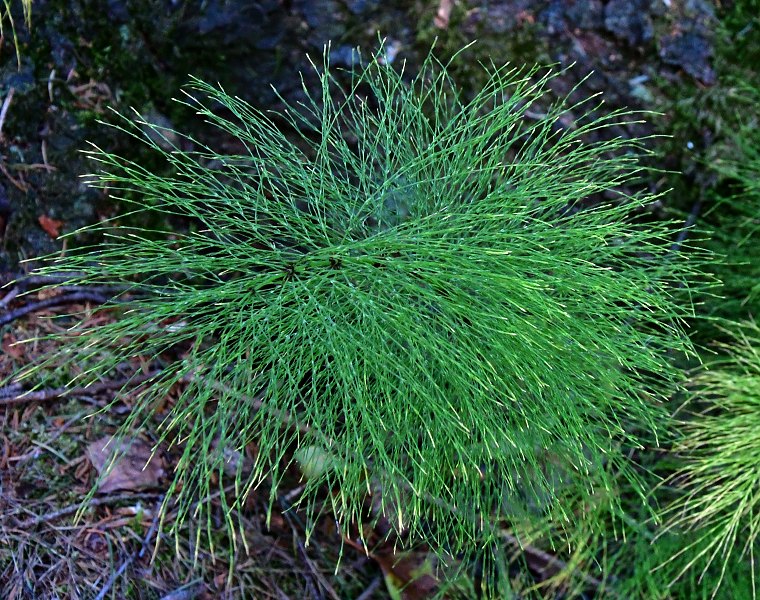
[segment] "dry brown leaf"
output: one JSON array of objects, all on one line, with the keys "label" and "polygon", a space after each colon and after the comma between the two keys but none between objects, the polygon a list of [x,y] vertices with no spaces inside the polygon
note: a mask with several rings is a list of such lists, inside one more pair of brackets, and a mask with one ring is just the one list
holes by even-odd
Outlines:
[{"label": "dry brown leaf", "polygon": [[2,349],[5,354],[17,360],[22,358],[24,355],[24,349],[22,345],[17,343],[17,339],[10,333],[3,336],[2,343]]},{"label": "dry brown leaf", "polygon": [[[99,493],[108,493],[117,490],[128,490],[132,491],[158,487],[160,481],[166,474],[164,460],[158,452],[154,455],[150,445],[140,438],[132,439],[114,440],[109,435],[91,443],[87,449],[87,456],[95,469],[102,478],[99,483],[98,489]],[[116,452],[116,462],[111,464]]]},{"label": "dry brown leaf", "polygon": [[[350,546],[366,554],[377,563],[383,573],[387,589],[392,598],[402,600],[422,600],[435,596],[439,586],[439,581],[433,574],[432,564],[427,552],[423,550],[416,550],[400,553],[396,552],[393,544],[389,539],[367,547],[348,537],[344,537],[344,541]],[[365,534],[369,534],[367,539],[376,539],[375,532],[365,530]],[[368,547],[373,548],[367,552]]]},{"label": "dry brown leaf", "polygon": [[370,556],[375,560],[382,570],[389,593],[397,593],[402,600],[423,600],[433,597],[438,589],[439,582],[432,573],[431,565],[425,553],[410,552],[399,555],[392,552],[385,553],[371,553]]},{"label": "dry brown leaf", "polygon": [[64,225],[64,222],[59,220],[54,219],[45,215],[40,215],[38,218],[39,226],[52,238],[57,238],[60,234],[61,227]]}]

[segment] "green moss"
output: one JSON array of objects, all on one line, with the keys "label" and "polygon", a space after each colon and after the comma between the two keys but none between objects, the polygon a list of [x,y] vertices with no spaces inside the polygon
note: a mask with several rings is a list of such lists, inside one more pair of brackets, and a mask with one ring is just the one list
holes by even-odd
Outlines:
[{"label": "green moss", "polygon": [[455,3],[448,26],[444,29],[436,27],[431,15],[435,14],[434,3],[428,2],[417,2],[415,9],[415,17],[418,23],[416,42],[419,56],[424,57],[433,44],[435,56],[445,64],[449,61],[465,46],[475,41],[468,51],[467,60],[453,61],[449,73],[466,95],[481,89],[488,79],[481,65],[510,63],[519,66],[547,65],[553,63],[548,48],[546,36],[541,33],[541,27],[532,20],[525,20],[506,32],[499,33],[487,30],[483,22],[477,23],[468,23],[468,6],[464,3]]},{"label": "green moss", "polygon": [[[707,87],[688,78],[682,78],[676,86],[660,74],[654,77],[652,88],[658,90],[656,108],[663,114],[655,122],[657,129],[671,135],[659,143],[660,162],[673,172],[663,176],[660,185],[673,189],[665,210],[689,224],[695,223],[700,231],[689,233],[689,240],[702,239],[698,244],[717,254],[711,272],[725,283],[723,287],[699,298],[702,314],[711,318],[742,319],[760,313],[760,302],[752,292],[760,275],[760,245],[751,239],[756,225],[753,220],[760,206],[760,195],[750,182],[757,177],[760,170],[757,165],[753,174],[747,167],[756,166],[760,137],[756,132],[760,117],[759,103],[760,77],[755,67],[760,61],[760,25],[757,0],[731,3],[717,13],[721,21],[715,33],[715,54],[713,65],[718,77],[716,85]],[[705,342],[724,334],[709,321],[698,322],[695,339]]]}]

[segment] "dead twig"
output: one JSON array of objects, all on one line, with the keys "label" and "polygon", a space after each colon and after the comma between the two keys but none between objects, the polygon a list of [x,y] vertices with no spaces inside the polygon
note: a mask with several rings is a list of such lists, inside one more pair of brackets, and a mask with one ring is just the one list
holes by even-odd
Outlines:
[{"label": "dead twig", "polygon": [[374,596],[375,591],[381,586],[383,582],[383,578],[379,575],[374,578],[363,592],[358,596],[356,600],[368,600]]},{"label": "dead twig", "polygon": [[120,389],[128,385],[139,385],[159,375],[161,371],[155,371],[142,375],[135,375],[125,379],[114,381],[106,381],[92,384],[88,386],[70,388],[62,387],[53,389],[23,392],[19,383],[13,383],[0,389],[0,407],[18,405],[33,402],[41,402],[76,395],[94,395],[104,391]]},{"label": "dead twig", "polygon": [[160,600],[192,600],[199,597],[203,590],[203,582],[196,580],[180,587],[162,596]]},{"label": "dead twig", "polygon": [[45,286],[50,286],[56,283],[63,283],[84,275],[80,272],[64,272],[54,275],[28,275],[24,273],[3,272],[0,276],[0,287],[12,284],[21,291],[25,291]]},{"label": "dead twig", "polygon": [[7,324],[27,314],[47,308],[64,304],[71,304],[79,302],[91,302],[103,304],[109,301],[108,297],[96,291],[81,291],[79,292],[63,294],[31,303],[0,315],[0,326]]},{"label": "dead twig", "polygon": [[[315,598],[325,598],[321,591],[324,590],[331,599],[335,600],[339,600],[339,597],[335,591],[319,570],[315,566],[313,562],[310,558],[302,541],[299,531],[294,522],[297,518],[292,511],[292,506],[285,501],[282,496],[278,496],[278,502],[282,511],[282,515],[292,530],[295,542],[297,546],[299,554],[308,572],[314,578],[307,577],[307,573],[303,573],[304,579],[307,586]],[[319,584],[320,590],[315,589],[314,584]]]},{"label": "dead twig", "polygon": [[19,288],[14,286],[0,301],[0,309],[4,309],[17,297],[19,293]]},{"label": "dead twig", "polygon": [[21,178],[16,179],[9,172],[7,167],[4,162],[0,159],[0,171],[16,188],[25,193],[29,191],[29,185]]},{"label": "dead twig", "polygon": [[[27,529],[44,523],[48,523],[69,515],[77,513],[82,507],[81,503],[73,504],[56,511],[36,516],[20,522],[14,527],[17,529]],[[89,508],[126,501],[154,499],[162,495],[158,493],[131,493],[127,494],[113,495],[100,498],[91,499],[87,504]]]},{"label": "dead twig", "polygon": [[[531,545],[525,545],[515,536],[506,532],[501,532],[501,534],[508,543],[516,550],[525,556],[527,564],[540,575],[543,581],[547,581],[563,572],[569,572],[570,567],[567,563],[556,556]],[[573,568],[572,573],[582,579],[584,583],[596,590],[600,590],[603,586],[603,582],[597,578],[583,571]],[[606,593],[613,593],[608,588]]]},{"label": "dead twig", "polygon": [[56,70],[52,69],[48,76],[47,89],[50,103],[52,104],[54,101],[54,93],[53,84],[55,80]]},{"label": "dead twig", "polygon": [[7,113],[15,92],[15,87],[10,87],[3,102],[2,107],[0,110],[0,137],[2,137],[2,130],[6,119]]},{"label": "dead twig", "polygon": [[108,592],[109,592],[117,580],[133,562],[140,559],[144,556],[150,542],[158,528],[160,520],[160,510],[157,509],[161,504],[161,500],[159,500],[157,506],[151,526],[142,541],[141,546],[138,552],[129,556],[121,565],[118,570],[114,572],[94,600],[103,600]]},{"label": "dead twig", "polygon": [[[16,171],[25,172],[37,170],[44,170],[50,172],[57,171],[57,167],[44,163],[15,163],[8,165]],[[47,150],[42,150],[45,152]]]}]

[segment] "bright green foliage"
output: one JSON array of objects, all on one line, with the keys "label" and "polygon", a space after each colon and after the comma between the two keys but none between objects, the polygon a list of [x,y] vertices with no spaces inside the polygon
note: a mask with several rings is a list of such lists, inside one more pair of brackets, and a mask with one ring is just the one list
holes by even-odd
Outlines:
[{"label": "bright green foliage", "polygon": [[606,567],[615,575],[609,579],[611,591],[616,592],[619,597],[634,600],[670,600],[674,599],[707,600],[713,597],[716,583],[722,578],[719,598],[729,598],[733,600],[753,600],[751,578],[747,564],[742,561],[733,561],[723,564],[706,565],[706,561],[698,559],[701,569],[692,568],[694,556],[705,548],[705,540],[692,533],[668,533],[654,536],[650,528],[641,527],[639,531],[631,531],[626,541],[620,544],[620,549]]},{"label": "bright green foliage", "polygon": [[[684,497],[670,507],[671,527],[693,529],[694,544],[685,549],[689,567],[709,568],[713,563],[719,564],[722,572],[732,563],[749,558],[746,568],[756,575],[755,553],[760,549],[760,329],[755,323],[747,323],[734,330],[734,342],[727,347],[729,355],[698,375],[695,381],[692,418],[683,423],[683,437],[676,450],[684,456],[684,464],[676,481],[682,485]],[[716,592],[721,580],[719,576],[711,579]]]},{"label": "bright green foliage", "polygon": [[[563,533],[567,545],[556,554],[565,562],[564,570],[545,583],[543,589],[553,585],[562,590],[562,597],[624,598],[628,600],[707,600],[713,597],[741,600],[754,600],[750,561],[735,557],[731,560],[710,562],[706,556],[713,539],[697,526],[685,528],[681,526],[664,527],[662,519],[652,517],[661,512],[658,506],[675,497],[678,491],[666,477],[672,475],[676,467],[683,464],[680,458],[663,450],[648,449],[638,455],[647,468],[640,466],[641,477],[637,484],[650,492],[645,496],[619,477],[617,490],[582,499],[565,496],[560,500],[575,514],[575,520]],[[522,539],[532,547],[542,547],[549,531],[534,531],[533,537]],[[688,510],[688,503],[678,505],[678,511]],[[549,593],[534,596],[538,598],[556,597]],[[720,595],[712,596],[719,584]]]},{"label": "bright green foliage", "polygon": [[678,385],[680,373],[670,362],[674,353],[690,350],[679,321],[690,312],[670,295],[692,279],[693,267],[670,247],[670,225],[634,219],[654,198],[623,192],[637,176],[641,142],[614,138],[611,127],[630,117],[618,112],[594,119],[589,114],[600,105],[537,105],[554,75],[538,70],[488,67],[490,81],[471,101],[462,101],[442,66],[430,57],[415,78],[397,72],[378,56],[350,73],[331,73],[327,62],[317,69],[321,90],[304,89],[305,102],[279,113],[264,113],[217,87],[193,80],[188,101],[208,121],[234,138],[241,152],[233,157],[186,138],[181,150],[161,128],[145,123],[125,126],[166,158],[176,175],[163,178],[119,157],[97,151],[92,156],[101,163],[100,185],[133,199],[136,214],[152,211],[189,218],[197,227],[172,235],[102,223],[108,243],[67,254],[45,270],[79,272],[78,284],[131,284],[120,297],[121,318],[94,328],[75,328],[51,362],[80,366],[79,383],[98,380],[139,355],[162,368],[137,397],[123,431],[142,425],[177,382],[185,385],[160,430],[183,449],[171,495],[179,500],[179,517],[198,518],[195,502],[219,488],[227,451],[255,442],[258,452],[251,471],[239,461],[230,507],[237,506],[264,477],[278,484],[296,446],[313,463],[301,501],[315,507],[319,489],[331,489],[326,501],[343,527],[370,516],[364,507],[367,493],[378,492],[381,513],[400,531],[407,528],[451,552],[472,551],[499,536],[499,518],[513,523],[574,520],[557,497],[589,498],[614,488],[617,476],[634,478],[624,454],[652,436],[664,419],[658,403]]}]

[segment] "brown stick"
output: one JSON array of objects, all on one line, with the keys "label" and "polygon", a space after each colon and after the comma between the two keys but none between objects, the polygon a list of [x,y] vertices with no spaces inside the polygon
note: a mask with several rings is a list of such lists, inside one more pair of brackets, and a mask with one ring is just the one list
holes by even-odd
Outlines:
[{"label": "brown stick", "polygon": [[[18,523],[14,528],[21,529],[26,529],[44,523],[48,523],[77,512],[82,508],[82,504],[78,503],[63,508],[57,511],[36,516],[25,520]],[[91,499],[86,503],[88,507],[93,507],[111,504],[123,501],[130,501],[148,499],[152,499],[162,496],[158,493],[130,493],[128,494],[123,494]]]},{"label": "brown stick", "polygon": [[74,395],[93,395],[105,391],[120,389],[126,385],[138,385],[147,381],[159,374],[159,370],[143,375],[137,375],[117,381],[107,381],[92,384],[88,386],[68,388],[62,387],[53,389],[23,392],[19,383],[13,383],[0,389],[0,406],[11,406],[35,402],[42,402]]},{"label": "brown stick", "polygon": [[135,554],[131,554],[110,577],[104,586],[100,591],[95,600],[103,600],[111,589],[119,577],[137,560],[141,559],[145,554],[153,536],[158,530],[160,522],[160,511],[158,508],[162,502],[159,499],[153,521],[148,531],[142,541],[139,551]]},{"label": "brown stick", "polygon": [[97,292],[89,291],[82,291],[73,293],[61,295],[30,303],[26,305],[0,315],[0,326],[7,324],[29,313],[44,309],[53,306],[82,302],[93,302],[103,304],[109,301],[107,297]]}]

